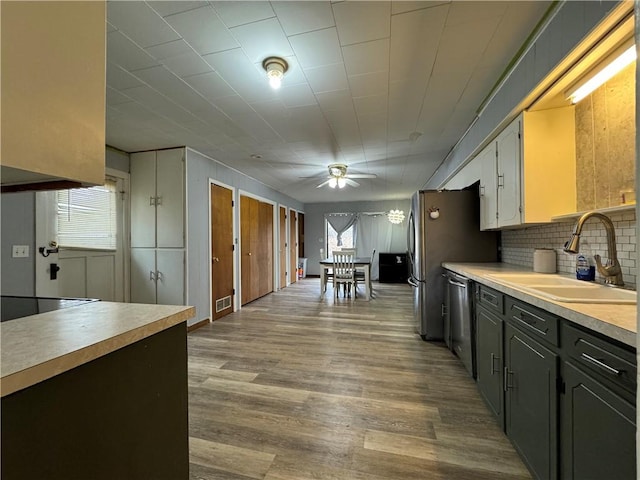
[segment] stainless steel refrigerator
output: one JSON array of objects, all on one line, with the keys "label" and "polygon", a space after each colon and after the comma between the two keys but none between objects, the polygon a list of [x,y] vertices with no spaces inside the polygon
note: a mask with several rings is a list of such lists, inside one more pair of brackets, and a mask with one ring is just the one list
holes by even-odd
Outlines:
[{"label": "stainless steel refrigerator", "polygon": [[479,226],[479,200],[477,189],[455,191],[420,191],[413,195],[411,211],[408,220],[409,283],[414,287],[414,312],[416,331],[425,340],[442,340],[444,336],[444,322],[442,308],[444,302],[445,286],[444,270],[441,265],[444,262],[491,262],[498,261],[498,232],[481,232]]}]

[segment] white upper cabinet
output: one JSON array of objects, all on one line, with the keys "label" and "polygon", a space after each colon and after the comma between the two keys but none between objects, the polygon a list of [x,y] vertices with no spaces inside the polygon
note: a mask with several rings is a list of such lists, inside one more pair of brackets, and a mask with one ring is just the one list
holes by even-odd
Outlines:
[{"label": "white upper cabinet", "polygon": [[494,138],[473,160],[444,186],[449,189],[462,188],[480,180],[480,230],[505,228],[522,225],[550,222],[554,216],[576,211],[576,175],[574,106],[531,112],[523,112]]},{"label": "white upper cabinet", "polygon": [[167,150],[137,153],[131,155],[130,179],[131,185],[131,247],[164,248],[184,248],[185,175],[184,166],[184,148]]},{"label": "white upper cabinet", "polygon": [[521,166],[520,117],[503,130],[496,139],[497,163],[497,173],[496,177],[497,185],[497,228],[521,224]]},{"label": "white upper cabinet", "polygon": [[2,183],[6,185],[70,180],[84,184],[104,184],[105,169],[106,9],[105,2],[1,2],[1,92],[2,104],[1,143]]}]

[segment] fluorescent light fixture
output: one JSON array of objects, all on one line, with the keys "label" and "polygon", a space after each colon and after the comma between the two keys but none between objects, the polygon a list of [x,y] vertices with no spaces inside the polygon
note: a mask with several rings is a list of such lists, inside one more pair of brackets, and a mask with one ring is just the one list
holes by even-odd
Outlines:
[{"label": "fluorescent light fixture", "polygon": [[278,57],[268,57],[263,62],[263,67],[266,71],[270,86],[274,89],[279,89],[281,85],[284,74],[287,70],[288,66],[287,62],[283,59]]},{"label": "fluorescent light fixture", "polygon": [[567,96],[574,105],[586,97],[614,76],[631,63],[636,60],[636,49],[635,45],[631,45],[612,61],[594,75],[589,78],[586,82],[580,84]]}]

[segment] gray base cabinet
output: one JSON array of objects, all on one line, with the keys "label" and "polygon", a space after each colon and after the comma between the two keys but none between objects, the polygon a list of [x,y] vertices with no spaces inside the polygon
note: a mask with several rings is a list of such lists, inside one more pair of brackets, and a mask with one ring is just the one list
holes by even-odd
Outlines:
[{"label": "gray base cabinet", "polygon": [[505,431],[526,464],[537,479],[557,479],[557,397],[556,392],[557,370],[557,355],[510,324],[505,324],[505,363],[504,378],[505,400]]},{"label": "gray base cabinet", "polygon": [[535,479],[544,480],[636,480],[636,398],[637,364],[635,349],[556,316],[547,311],[480,284],[475,284],[475,309],[477,380],[478,389]]},{"label": "gray base cabinet", "polygon": [[635,430],[635,406],[628,402],[569,362],[564,362],[563,367],[563,379],[565,383],[565,390],[562,402],[562,478],[569,480],[599,480],[603,479],[630,480],[636,479]]},{"label": "gray base cabinet", "polygon": [[504,430],[504,406],[503,383],[503,357],[502,352],[503,332],[503,323],[502,319],[482,308],[476,308],[476,353],[477,385],[488,406],[498,420],[500,425]]}]

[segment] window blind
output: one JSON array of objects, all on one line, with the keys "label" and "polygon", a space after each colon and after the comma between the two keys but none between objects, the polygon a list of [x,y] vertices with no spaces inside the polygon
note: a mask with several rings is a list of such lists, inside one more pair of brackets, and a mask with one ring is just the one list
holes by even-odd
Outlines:
[{"label": "window blind", "polygon": [[108,179],[104,186],[64,190],[58,192],[58,207],[57,211],[58,229],[58,244],[62,247],[87,249],[116,250],[117,227],[116,202],[116,182]]}]

